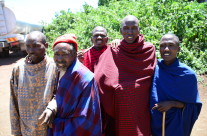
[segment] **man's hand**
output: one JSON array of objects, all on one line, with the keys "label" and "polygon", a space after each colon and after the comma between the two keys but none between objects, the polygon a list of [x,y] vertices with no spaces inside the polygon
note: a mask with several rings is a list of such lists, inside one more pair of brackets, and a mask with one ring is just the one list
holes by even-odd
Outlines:
[{"label": "man's hand", "polygon": [[153,108],[151,109],[155,110],[156,109],[161,112],[165,112],[172,108],[172,103],[169,101],[166,101],[162,102],[155,104]]},{"label": "man's hand", "polygon": [[183,108],[184,107],[184,103],[176,101],[165,101],[155,104],[153,108],[151,109],[155,110],[156,109],[161,112],[165,112],[174,107],[177,108]]},{"label": "man's hand", "polygon": [[49,125],[49,127],[52,127],[52,123],[55,117],[55,115],[51,109],[47,109],[47,107],[38,119],[39,123],[39,124],[44,125]]},{"label": "man's hand", "polygon": [[120,45],[121,40],[120,39],[116,39],[111,42],[111,47],[114,48],[115,48],[119,45]]},{"label": "man's hand", "polygon": [[84,50],[81,50],[77,52],[77,56],[80,62],[83,63],[84,59]]}]

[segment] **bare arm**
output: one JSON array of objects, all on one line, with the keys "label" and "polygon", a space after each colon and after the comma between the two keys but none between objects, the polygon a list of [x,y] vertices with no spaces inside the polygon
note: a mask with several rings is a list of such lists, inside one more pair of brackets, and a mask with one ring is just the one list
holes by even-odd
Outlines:
[{"label": "bare arm", "polygon": [[55,117],[57,111],[57,107],[56,98],[54,97],[49,103],[48,105],[41,115],[38,119],[40,124],[43,125],[50,125],[48,126],[52,127],[52,123]]},{"label": "bare arm", "polygon": [[83,63],[84,61],[84,52],[85,54],[84,50],[81,50],[77,52],[77,56],[80,62]]},{"label": "bare arm", "polygon": [[116,39],[111,42],[111,47],[114,48],[115,48],[120,45],[121,40],[120,39]]},{"label": "bare arm", "polygon": [[156,109],[161,112],[165,112],[172,108],[184,108],[185,104],[184,106],[184,103],[177,101],[165,101],[155,104],[153,108],[151,109],[155,110]]}]

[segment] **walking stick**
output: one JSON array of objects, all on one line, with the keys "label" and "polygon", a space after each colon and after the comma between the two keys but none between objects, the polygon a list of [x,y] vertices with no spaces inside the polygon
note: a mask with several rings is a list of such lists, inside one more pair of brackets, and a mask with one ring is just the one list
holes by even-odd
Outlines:
[{"label": "walking stick", "polygon": [[165,136],[165,124],[166,112],[163,112],[162,123],[162,136]]}]

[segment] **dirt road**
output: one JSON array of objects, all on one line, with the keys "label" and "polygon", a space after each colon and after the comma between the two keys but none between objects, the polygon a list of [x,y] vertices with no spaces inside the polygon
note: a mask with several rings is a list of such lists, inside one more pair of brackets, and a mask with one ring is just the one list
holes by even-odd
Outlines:
[{"label": "dirt road", "polygon": [[15,63],[20,59],[22,58],[14,56],[11,58],[0,58],[0,136],[10,136],[10,125],[9,110],[9,106],[10,92],[9,87],[10,89],[9,82],[10,78],[12,69]]},{"label": "dirt road", "polygon": [[[9,81],[12,69],[14,65],[17,61],[21,59],[20,57],[16,57],[14,56],[10,58],[0,58],[0,136],[10,136],[10,127],[9,108],[9,97],[10,93],[9,88]],[[199,88],[201,99],[203,103],[203,107],[200,115],[195,125],[192,133],[191,136],[207,136],[207,77],[205,76],[203,76],[204,80],[202,84],[200,82],[199,84]]]}]

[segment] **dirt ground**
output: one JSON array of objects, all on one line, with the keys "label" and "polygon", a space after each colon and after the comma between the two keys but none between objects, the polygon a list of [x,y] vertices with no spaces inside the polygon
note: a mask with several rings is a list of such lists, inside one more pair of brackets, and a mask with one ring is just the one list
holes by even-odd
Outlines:
[{"label": "dirt ground", "polygon": [[[21,59],[21,57],[13,56],[9,57],[11,58],[0,58],[0,136],[11,136],[10,131],[10,126],[9,107],[9,100],[10,96],[9,83],[10,78],[12,69],[14,65],[17,61]],[[201,78],[199,78],[199,90],[201,99],[203,103],[203,105],[201,113],[198,120],[197,121],[194,126],[191,136],[207,136],[207,76],[201,76]]]}]

